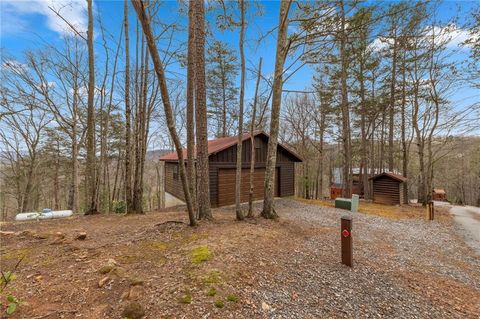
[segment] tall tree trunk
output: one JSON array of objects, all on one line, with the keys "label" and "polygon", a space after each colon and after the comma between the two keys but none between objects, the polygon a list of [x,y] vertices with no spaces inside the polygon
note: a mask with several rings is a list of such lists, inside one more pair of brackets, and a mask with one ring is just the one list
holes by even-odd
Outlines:
[{"label": "tall tree trunk", "polygon": [[87,39],[88,53],[89,75],[88,91],[87,114],[87,157],[86,166],[87,188],[87,202],[88,204],[85,215],[98,214],[97,202],[96,167],[96,157],[95,134],[95,109],[94,105],[95,85],[95,71],[94,58],[93,35],[93,0],[87,0],[88,6],[88,26]]},{"label": "tall tree trunk", "polygon": [[277,149],[279,128],[279,118],[282,98],[283,76],[283,70],[286,57],[288,51],[287,38],[288,23],[289,21],[288,16],[292,0],[282,0],[280,5],[279,20],[275,64],[274,79],[272,89],[272,103],[271,110],[270,133],[270,137],[268,142],[267,161],[265,177],[265,195],[263,209],[261,214],[263,218],[274,219],[278,217],[274,207],[274,193]]},{"label": "tall tree trunk", "polygon": [[57,148],[56,149],[55,160],[54,179],[53,184],[54,190],[54,207],[55,211],[60,209],[59,196],[59,179],[60,161],[59,157],[60,149],[60,143],[58,139],[57,138],[56,144]]},{"label": "tall tree trunk", "polygon": [[194,59],[195,55],[194,24],[194,16],[193,1],[189,1],[188,18],[188,46],[187,69],[187,105],[186,109],[187,129],[187,178],[188,180],[192,203],[194,209],[198,215],[198,210],[196,196],[197,189],[195,159],[195,126],[194,119],[195,109],[194,105],[195,83],[195,68]]},{"label": "tall tree trunk", "polygon": [[[71,144],[72,160],[71,164],[72,166],[72,177],[71,192],[69,202],[69,209],[73,210],[74,213],[78,213],[80,211],[79,200],[79,179],[78,172],[79,168],[78,157],[78,135],[77,131],[78,111],[78,87],[77,82],[78,78],[75,73],[74,80],[72,108],[72,131],[71,136],[72,146]],[[77,68],[78,70],[78,63]],[[75,61],[78,62],[78,60]]]},{"label": "tall tree trunk", "polygon": [[129,36],[128,6],[128,0],[124,0],[124,16],[125,38],[125,108],[125,197],[127,213],[133,211],[132,186],[131,157],[131,117],[130,94],[130,59]]},{"label": "tall tree trunk", "polygon": [[194,12],[195,22],[194,26],[195,34],[194,38],[195,46],[195,87],[196,107],[195,111],[196,117],[197,163],[198,185],[197,192],[197,196],[199,211],[199,219],[212,219],[210,200],[209,170],[208,155],[208,143],[207,118],[205,76],[205,3],[202,1],[194,1]]},{"label": "tall tree trunk", "polygon": [[[364,66],[365,62],[364,58],[366,53],[364,50],[361,55],[359,64],[360,64],[360,116],[361,144],[361,153],[360,176],[361,177],[360,184],[360,191],[363,195],[366,200],[370,198],[369,190],[368,175],[367,150],[367,143],[366,120],[367,104],[365,90]],[[366,34],[362,33],[362,39],[363,43],[366,43],[365,35]]]},{"label": "tall tree trunk", "polygon": [[340,41],[341,77],[341,103],[342,125],[342,138],[344,158],[343,175],[343,187],[342,196],[346,197],[350,197],[352,188],[351,167],[352,162],[351,147],[350,120],[350,115],[348,98],[347,83],[348,60],[347,55],[347,37],[346,26],[345,5],[343,0],[340,2],[340,14],[341,22]]},{"label": "tall tree trunk", "polygon": [[259,84],[260,84],[262,64],[262,58],[259,58],[258,73],[255,89],[253,105],[251,118],[250,129],[251,156],[250,160],[250,164],[249,183],[250,184],[249,191],[249,195],[248,212],[247,217],[250,218],[254,217],[253,210],[253,205],[254,183],[255,154],[255,139],[254,134],[256,118]]},{"label": "tall tree trunk", "polygon": [[319,177],[317,191],[317,198],[323,198],[323,187],[324,179],[323,175],[324,161],[324,137],[326,125],[326,103],[321,103],[320,115],[319,132],[319,162],[318,166],[319,170],[318,173]]},{"label": "tall tree trunk", "polygon": [[395,87],[396,83],[397,53],[397,45],[396,26],[394,26],[393,35],[393,40],[392,65],[392,70],[390,88],[390,95],[389,118],[389,140],[388,163],[388,168],[390,172],[394,172],[394,125],[395,103]]},{"label": "tall tree trunk", "polygon": [[243,132],[244,99],[245,77],[245,66],[244,43],[245,19],[245,4],[244,0],[239,0],[240,4],[241,16],[241,23],[240,32],[239,47],[241,59],[241,76],[239,104],[238,127],[237,149],[236,168],[235,196],[236,212],[236,220],[244,220],[244,215],[242,210],[241,201],[241,188],[242,166],[242,154]]},{"label": "tall tree trunk", "polygon": [[[406,80],[407,82],[406,75],[406,55],[404,51],[402,62],[402,91],[401,114],[401,132],[402,154],[402,174],[406,179],[408,176],[408,149],[406,137]],[[408,195],[408,183],[404,181],[403,186],[403,191],[404,195],[403,197],[404,201],[404,205],[409,203]]]},{"label": "tall tree trunk", "polygon": [[138,19],[142,23],[143,32],[145,35],[150,53],[158,80],[168,128],[177,152],[179,160],[179,171],[188,211],[190,225],[195,226],[196,222],[186,175],[183,152],[182,146],[175,127],[175,122],[169,96],[163,65],[157,50],[155,42],[155,38],[151,30],[149,18],[146,14],[143,2],[140,0],[132,0],[132,3],[136,11]]}]

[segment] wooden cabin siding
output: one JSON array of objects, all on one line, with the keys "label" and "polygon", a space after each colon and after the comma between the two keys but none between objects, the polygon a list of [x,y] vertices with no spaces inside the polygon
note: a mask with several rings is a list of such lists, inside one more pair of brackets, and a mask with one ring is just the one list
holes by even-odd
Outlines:
[{"label": "wooden cabin siding", "polygon": [[290,196],[294,196],[295,174],[295,167],[294,162],[281,162],[278,168],[280,185],[279,186],[279,196],[281,197]]},{"label": "wooden cabin siding", "polygon": [[385,176],[378,178],[373,180],[373,201],[378,203],[390,205],[402,204],[402,198],[400,188],[400,184],[399,182]]},{"label": "wooden cabin siding", "polygon": [[[236,167],[236,159],[237,147],[234,145],[216,153],[210,154],[209,159],[210,198],[212,207],[219,207],[219,187],[235,188],[235,176],[233,175]],[[294,196],[294,183],[295,177],[294,166],[295,162],[300,160],[282,147],[278,146],[277,150],[276,183],[275,196]],[[264,176],[268,150],[268,137],[264,135],[257,135],[254,140],[255,146],[255,161],[256,179],[255,188],[262,187],[261,192],[262,198],[264,193],[264,185],[259,181],[260,175]],[[174,172],[178,162],[167,161],[165,167],[165,190],[181,200],[184,200],[183,190],[180,178],[174,179]],[[246,188],[249,183],[249,173],[251,154],[251,139],[245,139],[242,145],[242,188]],[[234,190],[226,192],[222,192],[221,196],[229,196],[229,199],[223,198],[220,204],[230,203],[234,203],[235,197]],[[219,170],[228,170],[229,179],[226,186],[223,180],[220,186],[219,177]],[[242,196],[242,200],[247,201],[249,197]],[[255,192],[257,200],[259,193]]]},{"label": "wooden cabin siding", "polygon": [[179,174],[178,174],[177,178],[174,177],[175,173],[175,171],[178,167],[178,163],[176,162],[166,162],[165,165],[165,191],[180,199],[184,201],[185,199],[182,185],[181,180]]}]

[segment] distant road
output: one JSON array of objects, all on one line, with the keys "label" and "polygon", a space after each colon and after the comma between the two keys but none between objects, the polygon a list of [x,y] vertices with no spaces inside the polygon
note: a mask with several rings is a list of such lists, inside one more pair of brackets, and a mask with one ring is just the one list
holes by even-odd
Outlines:
[{"label": "distant road", "polygon": [[450,207],[450,213],[454,216],[454,221],[460,225],[466,232],[464,236],[466,243],[469,245],[480,255],[480,208],[471,206],[456,206],[443,202],[435,202],[435,205],[439,205],[446,206]]}]

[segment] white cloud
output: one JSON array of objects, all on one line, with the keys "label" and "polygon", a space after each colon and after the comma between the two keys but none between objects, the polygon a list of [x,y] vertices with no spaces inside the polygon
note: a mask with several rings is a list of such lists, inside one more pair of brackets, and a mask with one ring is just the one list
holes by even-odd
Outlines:
[{"label": "white cloud", "polygon": [[[441,27],[437,26],[433,27],[428,27],[424,29],[424,40],[429,41],[434,34],[437,43],[444,43],[447,48],[454,49],[461,48],[463,42],[471,37],[469,31],[458,27],[452,24],[453,25],[449,25]],[[387,50],[388,48],[393,46],[393,39],[388,37],[377,37],[369,46],[370,50],[377,51]]]},{"label": "white cloud", "polygon": [[381,51],[387,48],[391,45],[393,44],[393,40],[391,38],[381,37],[377,37],[373,42],[369,44],[369,49],[373,51]]},{"label": "white cloud", "polygon": [[434,33],[437,38],[437,42],[445,42],[447,47],[452,48],[456,48],[461,47],[461,44],[470,37],[469,31],[464,29],[458,28],[454,25],[446,25],[448,26],[441,27],[437,26],[428,28],[426,31],[426,38],[432,37]]},{"label": "white cloud", "polygon": [[13,59],[8,59],[3,62],[2,65],[3,68],[8,69],[14,72],[19,73],[24,73],[28,70],[28,66],[25,64]]},{"label": "white cloud", "polygon": [[[73,35],[71,27],[49,8],[51,8],[57,12],[79,32],[86,32],[88,19],[87,14],[87,1],[83,0],[1,0],[2,12],[8,12],[9,20],[21,22],[24,30],[29,18],[27,15],[34,14],[42,15],[46,20],[46,26],[51,30],[63,35]],[[29,28],[35,28],[35,25],[30,25]],[[15,30],[11,28],[7,31],[11,32]]]}]

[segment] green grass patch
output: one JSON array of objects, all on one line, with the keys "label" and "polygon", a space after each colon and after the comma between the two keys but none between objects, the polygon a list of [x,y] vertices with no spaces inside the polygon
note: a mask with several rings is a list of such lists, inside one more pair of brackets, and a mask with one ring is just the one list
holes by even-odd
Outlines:
[{"label": "green grass patch", "polygon": [[212,254],[207,246],[198,246],[191,251],[191,258],[193,263],[195,264],[199,264],[206,261],[210,259]]},{"label": "green grass patch", "polygon": [[4,253],[1,254],[1,259],[5,261],[14,261],[16,262],[23,258],[23,262],[24,262],[29,259],[29,258],[32,254],[33,250],[32,248],[23,248],[21,249],[9,249]]},{"label": "green grass patch", "polygon": [[186,304],[190,304],[192,300],[192,298],[191,294],[187,293],[181,296],[179,302],[180,300],[180,303]]},{"label": "green grass patch", "polygon": [[215,270],[211,270],[207,275],[203,276],[200,278],[202,283],[207,285],[210,284],[217,284],[221,282],[222,280],[221,275],[220,277],[220,272]]},{"label": "green grass patch", "polygon": [[227,300],[231,302],[236,302],[238,301],[238,297],[237,296],[233,294],[230,294],[227,296]]},{"label": "green grass patch", "polygon": [[223,308],[225,305],[223,300],[219,299],[214,302],[215,307],[219,308]]},{"label": "green grass patch", "polygon": [[208,234],[204,232],[200,233],[195,233],[184,239],[184,242],[187,243],[191,243],[196,241],[202,239],[208,238]]},{"label": "green grass patch", "polygon": [[207,292],[207,295],[212,297],[216,295],[217,292],[215,288],[211,287]]},{"label": "green grass patch", "polygon": [[139,244],[142,248],[157,251],[164,251],[168,249],[168,245],[165,243],[160,241],[148,240],[147,241],[143,241]]}]

